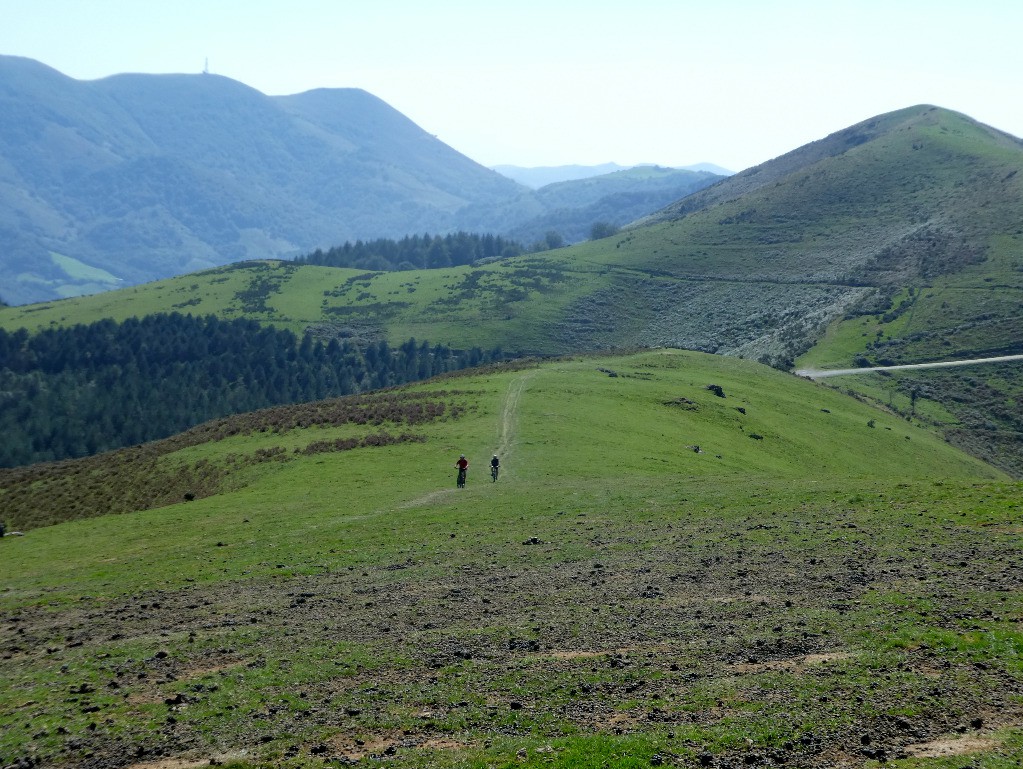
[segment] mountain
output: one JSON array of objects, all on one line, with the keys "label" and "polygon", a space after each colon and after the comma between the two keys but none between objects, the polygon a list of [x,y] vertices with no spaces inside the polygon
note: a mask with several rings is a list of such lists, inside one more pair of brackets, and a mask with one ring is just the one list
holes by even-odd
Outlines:
[{"label": "mountain", "polygon": [[614,162],[595,165],[572,165],[533,167],[525,167],[513,165],[498,165],[490,167],[495,171],[528,187],[537,189],[553,183],[590,178],[596,176],[614,173],[618,171],[627,170],[630,166],[622,166]]},{"label": "mountain", "polygon": [[91,82],[77,81],[30,59],[0,55],[0,244],[0,299],[17,304],[92,293],[248,259],[289,257],[357,240],[469,231],[543,239],[551,229],[570,242],[586,238],[596,218],[623,223],[648,213],[715,178],[703,173],[669,188],[651,176],[624,195],[614,183],[600,206],[589,200],[581,210],[545,201],[534,192],[456,152],[377,98],[359,89],[320,89],[288,96],[267,96],[234,80],[212,75],[118,75]]},{"label": "mountain", "polygon": [[[0,56],[0,239],[5,244],[0,261],[3,299],[15,303],[77,294],[155,279],[239,260],[290,255],[353,239],[472,227],[499,229],[503,221],[478,214],[503,207],[502,215],[515,222],[542,212],[529,191],[447,147],[377,98],[357,89],[319,90],[292,96],[270,97],[234,81],[214,75],[120,75],[90,82],[75,81],[33,60]],[[471,204],[477,213],[460,215]]]},{"label": "mountain", "polygon": [[[637,166],[623,166],[613,162],[595,165],[573,165],[530,167],[511,165],[497,165],[490,168],[528,187],[536,189],[560,182],[586,179],[632,169],[649,167],[648,163]],[[709,173],[721,176],[730,175],[734,173],[712,163],[702,163],[674,169]]]},{"label": "mountain", "polygon": [[[318,273],[317,281],[334,281],[336,289],[311,301],[301,296],[311,281],[308,271],[287,265],[241,265],[182,278],[167,284],[38,308],[7,308],[0,313],[5,328],[36,327],[74,315],[80,319],[139,314],[141,307],[168,312],[185,299],[194,312],[242,312],[230,290],[245,294],[272,277],[272,286],[262,289],[268,308],[251,316],[299,329],[330,319],[349,319],[398,343],[411,336],[462,346],[476,344],[545,354],[640,345],[667,345],[752,357],[786,367],[821,339],[830,324],[845,317],[887,313],[902,290],[918,291],[917,311],[941,284],[951,287],[939,300],[956,312],[934,313],[934,329],[980,324],[993,334],[962,342],[963,351],[976,355],[1017,351],[1023,340],[1023,329],[1015,321],[1021,280],[1019,243],[1023,205],[1023,142],[951,111],[923,105],[876,118],[705,188],[606,239],[479,266],[398,273],[368,273],[349,283],[350,271]],[[991,294],[991,300],[977,305],[977,287]]]}]

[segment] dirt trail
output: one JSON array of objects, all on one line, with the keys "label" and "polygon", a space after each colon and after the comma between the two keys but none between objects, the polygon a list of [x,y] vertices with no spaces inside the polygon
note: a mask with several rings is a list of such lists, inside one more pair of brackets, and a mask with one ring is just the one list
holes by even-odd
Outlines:
[{"label": "dirt trail", "polygon": [[537,374],[537,370],[532,370],[512,380],[505,397],[498,429],[498,439],[495,451],[503,463],[506,458],[511,455],[516,436],[516,426],[519,404],[522,394],[531,378]]},{"label": "dirt trail", "polygon": [[[422,496],[406,501],[396,508],[401,510],[429,505],[445,497],[452,495],[456,489],[443,489],[430,492]],[[381,510],[376,512],[379,514],[386,513],[388,510]]]},{"label": "dirt trail", "polygon": [[[537,374],[537,370],[532,370],[512,380],[504,399],[498,425],[497,444],[494,450],[501,460],[503,473],[508,471],[503,469],[506,459],[512,454],[512,450],[516,437],[516,426],[519,402],[522,394],[531,378]],[[398,510],[429,505],[455,493],[455,489],[450,488],[436,490],[422,496],[407,501],[399,506]]]}]

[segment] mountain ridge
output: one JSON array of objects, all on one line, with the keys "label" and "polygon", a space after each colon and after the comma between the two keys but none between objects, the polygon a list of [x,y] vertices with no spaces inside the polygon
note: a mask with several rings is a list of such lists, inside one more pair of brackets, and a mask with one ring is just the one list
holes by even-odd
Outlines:
[{"label": "mountain ridge", "polygon": [[[540,189],[551,184],[567,181],[574,181],[638,168],[663,167],[658,164],[647,163],[632,165],[623,165],[613,162],[593,165],[582,165],[574,164],[555,166],[540,166],[532,167],[513,165],[496,165],[490,167],[505,176],[534,189]],[[711,173],[718,176],[730,176],[734,172],[712,163],[700,163],[685,166],[671,167],[676,170]]]},{"label": "mountain ridge", "polygon": [[637,222],[639,224],[673,219],[701,209],[729,198],[757,191],[792,173],[824,160],[837,157],[863,144],[905,126],[917,124],[929,115],[955,115],[981,128],[1000,141],[1017,149],[1023,149],[1023,140],[998,129],[977,122],[963,114],[930,104],[921,104],[869,118],[790,151],[763,163],[732,175],[710,188],[669,206]]},{"label": "mountain ridge", "polygon": [[[323,88],[286,96],[268,96],[242,83],[215,74],[121,74],[80,82],[34,60],[0,55],[0,238],[7,246],[0,254],[4,302],[21,304],[102,291],[248,259],[286,258],[356,240],[467,230],[543,241],[549,230],[564,230],[561,239],[583,240],[596,215],[623,224],[672,200],[662,188],[641,199],[609,199],[599,210],[586,211],[582,205],[554,211],[536,192],[462,155],[368,92],[357,88]],[[675,189],[679,196],[694,189],[688,179]]]},{"label": "mountain ridge", "polygon": [[[32,60],[0,57],[0,191],[8,213],[0,216],[0,234],[12,245],[0,258],[5,300],[19,302],[97,287],[60,272],[51,251],[134,283],[247,258],[279,257],[358,238],[456,227],[459,210],[471,204],[508,205],[512,218],[523,219],[539,211],[525,188],[470,160],[428,134],[377,98],[355,88],[271,98],[241,83],[215,75],[117,75],[93,81],[76,81]],[[349,135],[329,133],[330,102],[336,129],[340,124]],[[335,117],[346,110],[351,115],[343,125]]]}]

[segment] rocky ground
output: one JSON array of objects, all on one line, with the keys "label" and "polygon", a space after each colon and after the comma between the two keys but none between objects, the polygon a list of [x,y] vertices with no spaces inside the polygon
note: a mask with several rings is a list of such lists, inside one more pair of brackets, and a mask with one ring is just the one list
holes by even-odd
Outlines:
[{"label": "rocky ground", "polygon": [[707,510],[624,524],[602,513],[562,514],[550,531],[522,535],[500,550],[464,546],[471,532],[451,530],[452,550],[444,556],[411,553],[400,562],[358,565],[324,562],[316,574],[295,575],[287,562],[267,565],[281,576],[108,598],[86,596],[5,612],[0,627],[5,701],[13,711],[0,746],[0,765],[154,769],[249,761],[257,765],[318,766],[374,760],[398,766],[482,761],[565,766],[578,740],[608,740],[623,754],[654,765],[840,767],[918,756],[960,755],[965,767],[976,757],[1021,750],[1011,731],[1023,725],[1019,622],[1023,561],[1015,528],[956,525],[899,503],[887,519],[822,504],[722,520]]}]

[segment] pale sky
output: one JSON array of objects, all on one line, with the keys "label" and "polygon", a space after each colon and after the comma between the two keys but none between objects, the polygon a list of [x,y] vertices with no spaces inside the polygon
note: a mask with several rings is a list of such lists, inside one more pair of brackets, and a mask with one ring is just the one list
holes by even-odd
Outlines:
[{"label": "pale sky", "polygon": [[0,0],[0,54],[30,56],[75,79],[88,80],[123,72],[199,73],[209,61],[209,70],[275,96],[324,87],[359,87],[374,94],[458,151],[484,165],[657,164],[676,167],[708,161],[737,172],[875,115],[925,102],[952,109],[1017,136],[1023,136],[1023,3],[1018,0],[844,0],[606,0],[421,0]]}]

